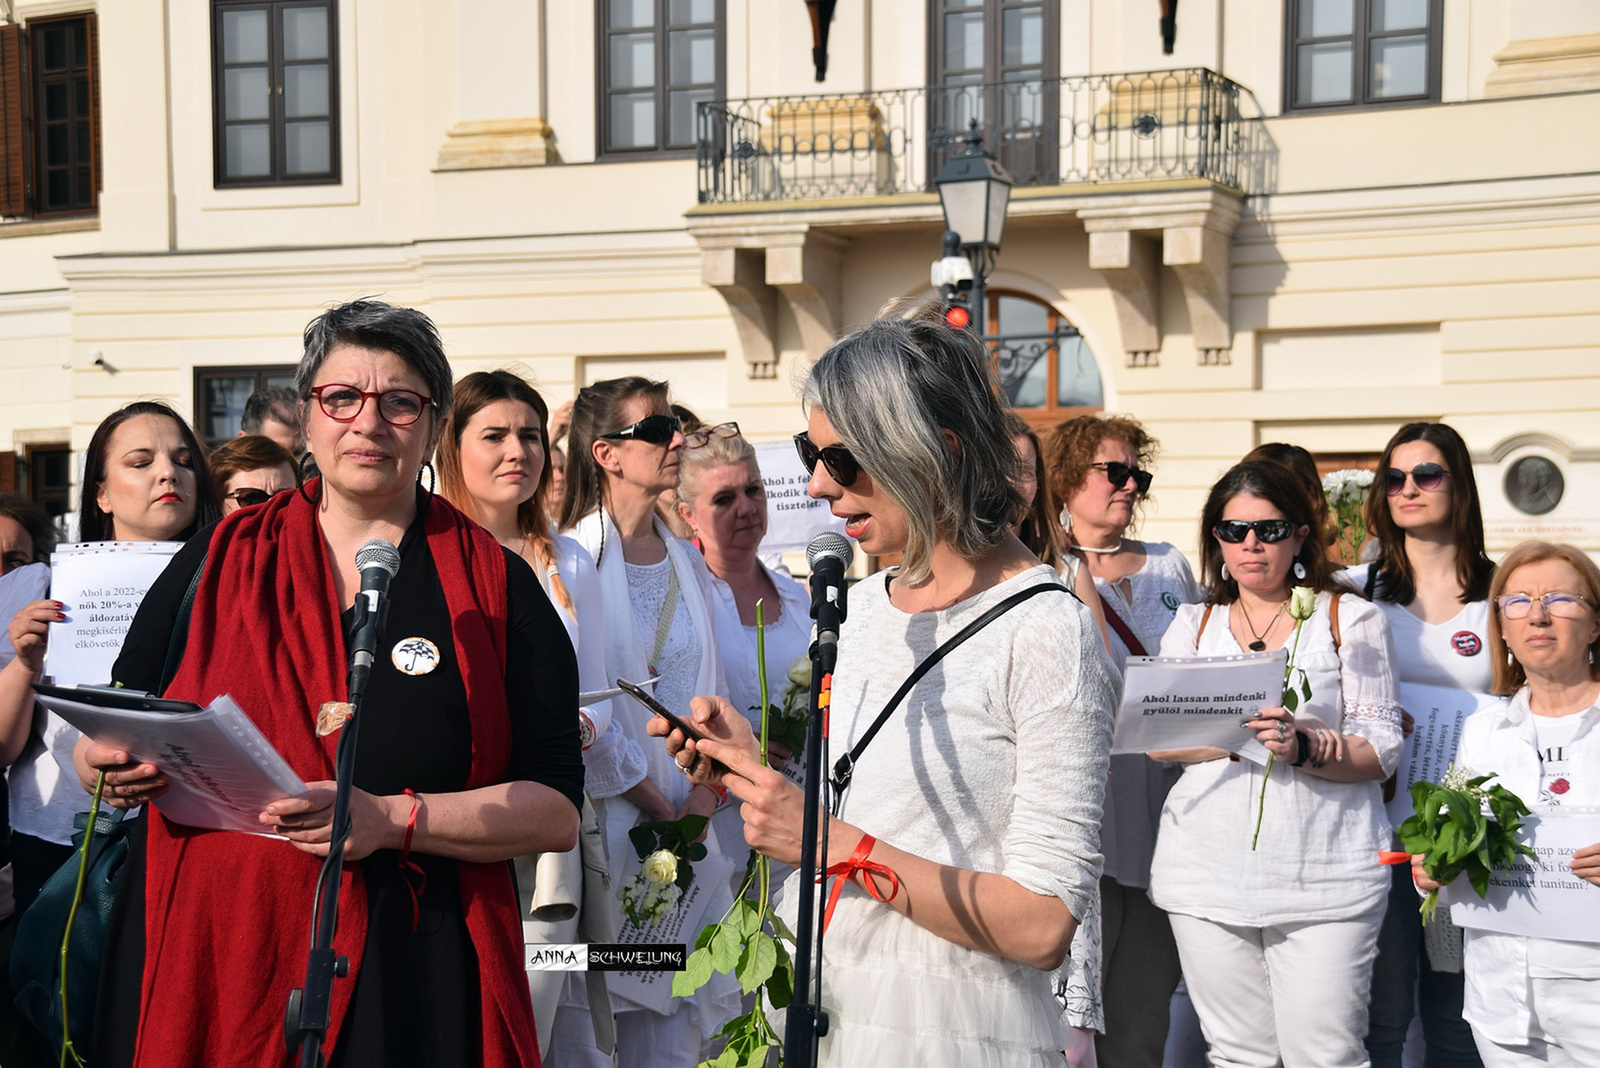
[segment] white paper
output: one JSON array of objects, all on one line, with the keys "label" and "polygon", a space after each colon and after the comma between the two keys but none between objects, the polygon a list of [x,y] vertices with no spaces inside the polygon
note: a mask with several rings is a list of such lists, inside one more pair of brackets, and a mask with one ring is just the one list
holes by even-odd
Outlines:
[{"label": "white paper", "polygon": [[805,491],[809,478],[792,441],[761,443],[754,446],[767,497],[768,528],[757,551],[764,555],[805,549],[815,535],[829,529],[843,534],[844,520],[832,514],[829,501],[810,498]]},{"label": "white paper", "polygon": [[1576,850],[1600,842],[1600,808],[1564,808],[1556,810],[1542,810],[1524,819],[1524,840],[1535,852],[1534,858],[1519,856],[1510,869],[1492,872],[1486,896],[1480,899],[1464,875],[1440,891],[1440,903],[1449,905],[1452,921],[1465,928],[1566,941],[1600,944],[1600,888],[1575,875],[1567,865]]},{"label": "white paper", "polygon": [[172,786],[155,804],[168,819],[193,827],[267,834],[258,820],[259,812],[272,802],[304,793],[307,787],[230,697],[222,695],[199,713],[172,713],[109,708],[40,694],[37,700],[83,733],[101,743],[128,751],[136,760],[152,763],[166,772]]},{"label": "white paper", "polygon": [[1280,706],[1287,653],[1280,650],[1246,655],[1191,658],[1128,657],[1124,672],[1123,696],[1112,745],[1112,753],[1135,753],[1201,747],[1219,748],[1264,765],[1269,753],[1241,723],[1255,718],[1258,710]]},{"label": "white paper", "polygon": [[53,553],[51,564],[53,597],[65,604],[66,622],[51,624],[45,670],[57,686],[104,685],[112,681],[112,668],[141,601],[182,543],[178,542],[93,542],[62,546]]},{"label": "white paper", "polygon": [[[704,925],[704,918],[711,898],[717,887],[726,887],[734,867],[733,862],[717,853],[708,853],[706,857],[692,863],[693,874],[689,887],[682,893],[676,906],[656,923],[642,928],[623,913],[616,942],[623,944],[683,943],[690,952]],[[671,996],[671,986],[675,973],[670,971],[625,971],[608,973],[608,985],[613,994],[619,994],[644,1007],[659,1013],[665,1012]],[[639,862],[634,862],[624,878],[630,878],[639,871]]]},{"label": "white paper", "polygon": [[1397,771],[1395,796],[1386,804],[1387,816],[1396,827],[1415,812],[1409,790],[1420,780],[1440,784],[1456,754],[1464,721],[1469,714],[1499,701],[1495,696],[1459,690],[1401,682],[1399,693],[1401,707],[1415,719],[1414,732],[1405,740]]},{"label": "white paper", "polygon": [[16,613],[29,604],[45,598],[50,588],[51,574],[48,565],[36,562],[14,570],[0,578],[0,627],[5,628],[0,638],[0,668],[15,658],[15,651],[11,643],[9,624]]}]

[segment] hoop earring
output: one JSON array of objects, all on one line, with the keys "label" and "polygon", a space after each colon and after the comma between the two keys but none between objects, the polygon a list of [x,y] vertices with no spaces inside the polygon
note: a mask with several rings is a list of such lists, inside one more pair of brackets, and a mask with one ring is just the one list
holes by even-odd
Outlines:
[{"label": "hoop earring", "polygon": [[437,484],[436,473],[432,463],[429,459],[423,463],[418,472],[417,481],[418,486],[422,487],[422,474],[425,469],[428,475],[428,485],[424,488],[429,498],[433,497]]},{"label": "hoop earring", "polygon": [[1297,559],[1294,563],[1292,570],[1294,575],[1297,580],[1305,580],[1307,572],[1303,562]]},{"label": "hoop earring", "polygon": [[1227,581],[1230,577],[1226,564],[1224,562],[1220,567],[1220,576],[1222,580]]},{"label": "hoop earring", "polygon": [[[298,494],[308,503],[314,506],[319,503],[322,495],[322,489],[319,472],[314,458],[309,450],[301,456],[296,466],[299,479]],[[315,497],[308,495],[305,489],[307,482],[313,479],[318,480],[318,489]],[[308,475],[308,464],[311,470]]]}]

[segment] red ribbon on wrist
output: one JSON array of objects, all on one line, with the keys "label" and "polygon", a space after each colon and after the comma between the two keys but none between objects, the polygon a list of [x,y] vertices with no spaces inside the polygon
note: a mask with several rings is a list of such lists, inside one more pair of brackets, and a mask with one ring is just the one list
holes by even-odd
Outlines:
[{"label": "red ribbon on wrist", "polygon": [[1409,864],[1411,859],[1410,854],[1405,852],[1385,851],[1380,850],[1378,853],[1379,863],[1382,865],[1390,865]]},{"label": "red ribbon on wrist", "polygon": [[[426,872],[419,864],[409,859],[416,824],[421,801],[412,789],[407,788],[402,792],[413,799],[413,803],[408,819],[398,865],[404,872],[404,878],[410,892],[413,909],[413,933],[418,930],[420,923],[420,895],[425,892],[427,881]],[[418,881],[414,883],[411,878],[413,874],[418,877]]]},{"label": "red ribbon on wrist", "polygon": [[[868,877],[863,880],[864,888],[878,902],[888,904],[898,895],[900,884],[897,874],[888,866],[867,860],[876,840],[871,834],[864,834],[846,861],[828,867],[823,873],[824,879],[833,876],[836,880],[830,893],[824,915],[823,930],[825,934],[845,884],[851,880],[856,873],[865,873]],[[890,888],[886,897],[880,892],[872,875],[878,875],[887,879]]]}]

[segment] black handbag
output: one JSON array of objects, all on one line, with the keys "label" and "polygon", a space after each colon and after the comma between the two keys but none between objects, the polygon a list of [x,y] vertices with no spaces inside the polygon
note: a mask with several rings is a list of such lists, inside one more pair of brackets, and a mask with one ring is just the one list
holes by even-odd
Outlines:
[{"label": "black handbag", "polygon": [[[123,809],[98,811],[86,852],[83,845],[90,812],[75,814],[74,854],[46,881],[37,898],[18,920],[9,971],[19,1011],[48,1038],[55,1059],[61,1060],[65,1035],[76,1049],[87,1050],[91,1042],[101,968],[121,871],[129,849]],[[205,565],[204,557],[182,600],[169,643],[157,693],[164,692],[177,672],[186,643],[192,606]],[[61,962],[63,940],[71,924],[66,950],[66,987],[63,1001]],[[80,871],[83,877],[81,898],[79,894]]]}]

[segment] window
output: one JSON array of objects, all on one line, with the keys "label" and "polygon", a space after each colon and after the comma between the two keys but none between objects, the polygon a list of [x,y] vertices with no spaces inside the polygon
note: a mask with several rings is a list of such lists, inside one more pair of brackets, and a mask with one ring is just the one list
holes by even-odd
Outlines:
[{"label": "window", "polygon": [[1442,0],[1287,0],[1286,108],[1298,110],[1428,102],[1439,100]]},{"label": "window", "polygon": [[965,133],[973,119],[977,121],[986,146],[1021,184],[1052,184],[1059,169],[1057,128],[1058,103],[1058,4],[1041,0],[930,0],[930,85],[943,90],[930,93],[930,174],[936,174],[955,147],[949,140]]},{"label": "window", "polygon": [[601,156],[693,151],[696,141],[696,105],[724,96],[725,17],[723,0],[603,0],[597,6],[599,17],[599,143]]},{"label": "window", "polygon": [[0,25],[0,172],[0,217],[52,216],[95,212],[100,184],[100,141],[96,25],[93,14]]},{"label": "window", "polygon": [[53,518],[66,514],[70,506],[70,449],[67,443],[27,444],[25,456],[25,474],[29,499],[38,504]]},{"label": "window", "polygon": [[1067,417],[1102,408],[1104,394],[1096,363],[1077,329],[1052,307],[1028,296],[1000,291],[986,292],[988,340],[999,380],[1008,404],[1034,424],[1053,424]]},{"label": "window", "polygon": [[265,3],[213,0],[213,82],[214,180],[216,187],[337,183],[340,176],[337,49],[335,0],[279,0]]},{"label": "window", "polygon": [[214,448],[238,435],[246,402],[254,391],[273,386],[293,386],[297,364],[247,367],[196,367],[194,381],[195,411],[197,415],[197,432],[208,449]]}]

